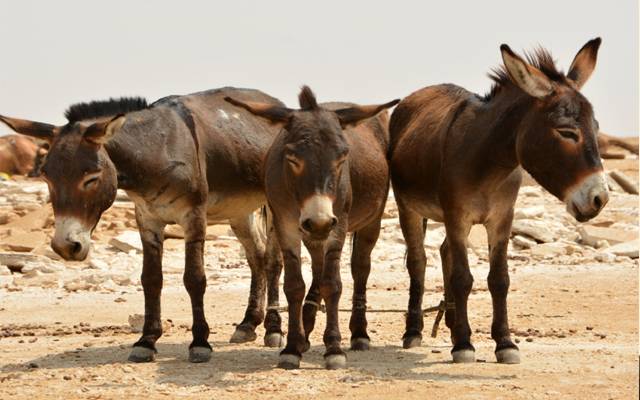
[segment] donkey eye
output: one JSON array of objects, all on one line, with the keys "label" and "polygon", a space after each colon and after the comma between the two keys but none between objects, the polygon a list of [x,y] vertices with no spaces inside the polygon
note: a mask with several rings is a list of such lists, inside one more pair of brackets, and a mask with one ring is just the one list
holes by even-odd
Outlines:
[{"label": "donkey eye", "polygon": [[96,185],[99,181],[100,177],[100,173],[93,173],[95,174],[88,175],[85,179],[82,184],[83,190],[87,190]]},{"label": "donkey eye", "polygon": [[561,128],[555,130],[565,139],[573,140],[574,142],[578,142],[579,140],[579,136],[577,132],[577,130],[573,129]]}]

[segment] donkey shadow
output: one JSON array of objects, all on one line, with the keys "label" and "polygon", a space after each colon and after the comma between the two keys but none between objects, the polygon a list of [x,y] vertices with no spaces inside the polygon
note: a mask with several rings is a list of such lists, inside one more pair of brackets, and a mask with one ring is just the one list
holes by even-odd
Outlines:
[{"label": "donkey shadow", "polygon": [[[223,342],[213,342],[214,351],[210,362],[201,364],[188,363],[187,343],[161,343],[157,344],[158,352],[152,379],[159,384],[171,384],[182,387],[187,387],[204,385],[219,388],[240,386],[246,383],[245,376],[255,373],[275,370],[278,358],[279,349],[266,348],[253,343],[238,346]],[[427,361],[427,354],[403,350],[400,346],[385,345],[363,352],[348,351],[348,367],[343,375],[350,375],[355,371],[366,376],[381,377],[381,365],[392,380],[416,380],[445,381],[466,380],[495,381],[515,379],[515,374],[493,374],[489,376],[468,373],[468,367],[456,373],[456,367],[451,365],[451,372],[433,371],[423,371],[435,366],[453,364],[449,361]],[[114,345],[65,351],[29,360],[23,363],[7,364],[0,367],[1,373],[30,371],[34,368],[54,370],[74,369],[107,366],[120,369],[126,374],[137,374],[136,365],[127,361],[131,346]],[[303,357],[302,371],[324,370],[323,345],[314,345]],[[148,376],[149,371],[140,372]],[[129,386],[124,381],[121,386]],[[414,370],[418,366],[422,371]],[[289,372],[281,370],[283,374]]]}]

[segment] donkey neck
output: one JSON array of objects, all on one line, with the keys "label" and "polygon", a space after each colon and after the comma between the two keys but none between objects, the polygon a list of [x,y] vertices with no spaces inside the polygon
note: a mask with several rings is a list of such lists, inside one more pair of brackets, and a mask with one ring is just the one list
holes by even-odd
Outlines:
[{"label": "donkey neck", "polygon": [[481,126],[485,131],[481,146],[483,155],[491,155],[494,166],[507,172],[514,170],[520,165],[516,149],[517,136],[527,112],[532,106],[534,99],[526,94],[515,88],[506,87],[501,90],[485,105],[486,111],[480,118],[485,120],[475,126]]}]

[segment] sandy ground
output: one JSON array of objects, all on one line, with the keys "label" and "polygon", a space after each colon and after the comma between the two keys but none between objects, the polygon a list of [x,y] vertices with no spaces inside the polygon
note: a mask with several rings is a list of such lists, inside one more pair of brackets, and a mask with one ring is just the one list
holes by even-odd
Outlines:
[{"label": "sandy ground", "polygon": [[[91,260],[83,263],[60,263],[46,247],[52,232],[50,216],[44,226],[26,233],[29,238],[37,234],[43,245],[29,252],[52,258],[52,271],[10,272],[0,264],[0,399],[115,399],[137,396],[148,398],[315,398],[395,398],[548,399],[569,398],[592,399],[638,399],[639,372],[638,323],[638,259],[616,255],[581,243],[578,224],[566,215],[562,204],[536,187],[527,187],[518,199],[517,213],[541,208],[545,211],[527,219],[543,225],[554,237],[554,243],[540,243],[529,249],[513,247],[510,251],[511,291],[508,299],[512,332],[521,349],[521,365],[497,365],[490,336],[491,301],[486,282],[488,267],[484,239],[478,231],[472,231],[470,258],[475,281],[469,304],[477,364],[455,365],[450,362],[448,331],[442,324],[437,338],[428,337],[434,314],[426,315],[423,346],[406,351],[401,348],[404,320],[403,312],[383,313],[378,310],[405,310],[408,298],[408,276],[403,265],[404,245],[391,200],[379,242],[373,254],[373,268],[369,284],[369,330],[373,346],[368,352],[348,352],[348,369],[330,372],[323,368],[322,332],[326,315],[319,313],[310,351],[304,355],[301,370],[287,371],[277,369],[278,350],[262,347],[262,327],[255,343],[232,345],[227,342],[244,311],[249,283],[249,272],[237,241],[224,235],[224,226],[213,240],[207,240],[206,269],[209,284],[205,301],[214,352],[209,364],[188,364],[187,349],[190,339],[190,304],[182,283],[182,241],[173,238],[166,242],[163,318],[171,320],[170,327],[158,344],[159,356],[154,364],[127,363],[128,352],[139,335],[132,332],[127,317],[144,311],[139,279],[141,255],[135,249],[125,252],[109,244],[112,237],[135,228],[131,220],[131,203],[119,202],[105,215],[98,228]],[[2,188],[0,210],[11,210],[0,232],[0,240],[26,234],[10,224],[18,218],[42,212],[46,189],[26,182]],[[618,234],[638,235],[638,196],[614,192],[606,210],[588,226],[612,228]],[[425,245],[428,261],[425,307],[437,303],[443,294],[438,250],[444,227],[430,223]],[[349,249],[345,249],[342,267],[344,286],[341,308],[350,308],[352,283],[349,272]],[[637,186],[637,159],[609,164],[629,175]],[[348,312],[340,313],[344,346],[348,346]],[[309,258],[305,256],[304,274],[309,285]]]}]

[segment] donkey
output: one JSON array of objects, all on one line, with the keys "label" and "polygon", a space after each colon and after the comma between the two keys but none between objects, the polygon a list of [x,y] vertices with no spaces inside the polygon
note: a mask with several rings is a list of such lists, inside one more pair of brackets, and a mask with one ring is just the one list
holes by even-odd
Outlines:
[{"label": "donkey", "polygon": [[248,101],[260,101],[273,106],[284,106],[278,100],[256,90],[224,88],[182,96],[169,96],[149,105],[140,97],[72,105],[65,113],[69,123],[60,126],[0,116],[0,120],[17,132],[48,141],[50,149],[41,173],[48,184],[55,215],[55,234],[52,240],[52,248],[66,260],[85,260],[90,248],[90,236],[102,214],[114,202],[117,187],[124,189],[135,203],[136,218],[143,246],[142,282],[145,300],[145,320],[141,338],[134,345],[128,360],[136,362],[154,361],[156,351],[155,343],[162,334],[160,307],[164,229],[167,224],[178,223],[185,230],[185,262],[184,283],[191,299],[193,322],[189,358],[190,362],[204,362],[210,360],[209,328],[205,318],[203,301],[206,285],[203,257],[206,224],[227,220],[246,252],[251,272],[251,291],[245,316],[232,337],[231,342],[255,340],[255,329],[264,319],[264,303],[267,269],[269,310],[265,322],[265,345],[279,347],[282,341],[281,322],[278,313],[278,282],[281,269],[281,258],[274,231],[265,242],[260,226],[254,218],[253,211],[266,204],[262,178],[262,161],[277,131],[272,125],[225,102],[224,97],[231,96]]},{"label": "donkey", "polygon": [[[268,151],[265,163],[265,182],[267,199],[273,214],[275,230],[283,255],[285,268],[284,291],[287,298],[289,315],[287,343],[280,355],[278,367],[290,369],[299,367],[302,353],[310,347],[309,336],[314,327],[316,314],[320,301],[324,300],[327,311],[327,323],[324,335],[326,369],[334,369],[346,367],[346,356],[340,347],[341,337],[338,324],[338,304],[342,289],[340,274],[340,257],[347,232],[354,232],[351,270],[354,281],[352,315],[350,321],[352,350],[366,350],[369,346],[369,337],[366,331],[366,285],[371,265],[370,255],[379,235],[381,219],[389,189],[389,176],[386,155],[389,144],[386,112],[377,115],[400,101],[396,100],[382,105],[363,106],[347,103],[325,103],[318,106],[314,93],[305,85],[299,95],[300,110],[293,110],[277,105],[242,101],[231,97],[226,100],[274,123],[283,128]],[[305,287],[301,272],[301,240],[312,257],[312,283],[303,306]]]},{"label": "donkey", "polygon": [[390,123],[391,148],[390,163],[392,185],[398,204],[400,223],[407,247],[407,265],[410,277],[410,295],[403,346],[408,348],[420,345],[423,326],[422,302],[426,259],[423,244],[427,217],[445,223],[446,237],[440,249],[447,306],[446,324],[451,330],[453,362],[474,362],[475,355],[467,313],[467,301],[473,282],[468,263],[466,241],[472,225],[483,224],[488,234],[490,266],[488,283],[493,305],[492,337],[496,343],[496,358],[499,363],[520,363],[519,349],[510,338],[506,300],[509,284],[507,252],[515,204],[524,168],[548,191],[566,204],[567,211],[577,220],[583,222],[595,217],[608,202],[608,192],[597,145],[598,124],[591,105],[580,91],[594,69],[601,39],[597,38],[588,42],[577,54],[566,75],[558,71],[549,53],[541,48],[522,59],[505,44],[500,47],[505,66],[490,74],[494,84],[490,93],[482,97],[450,84],[426,87],[405,98],[394,111]]}]

